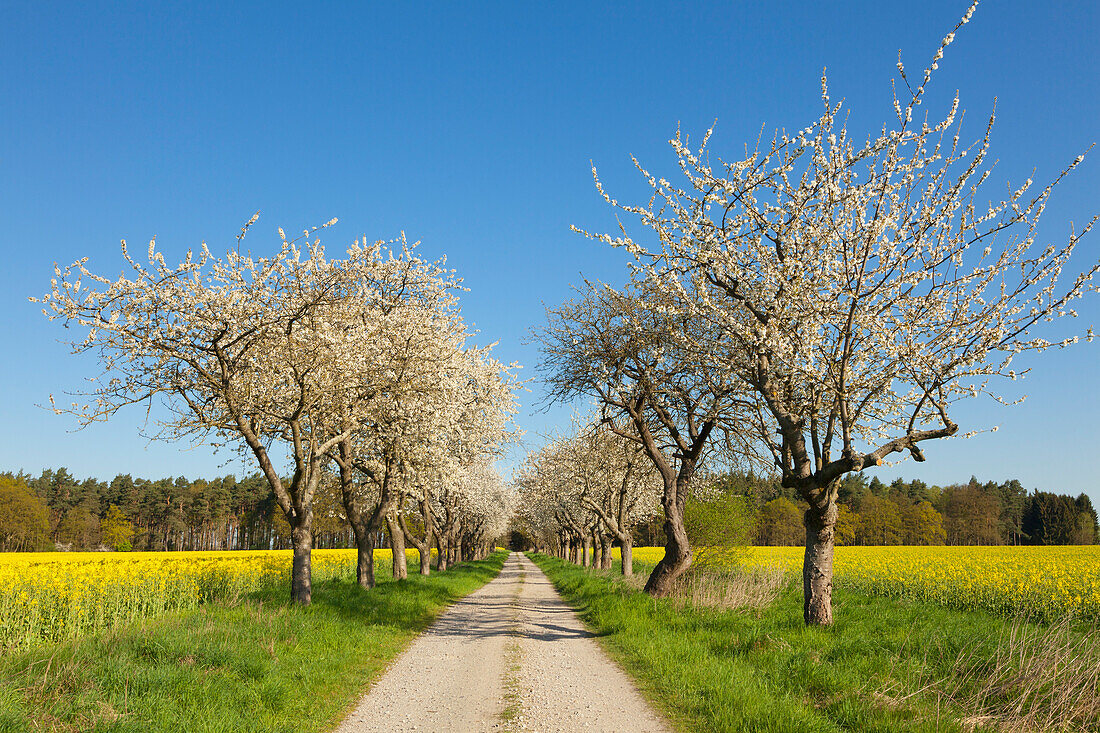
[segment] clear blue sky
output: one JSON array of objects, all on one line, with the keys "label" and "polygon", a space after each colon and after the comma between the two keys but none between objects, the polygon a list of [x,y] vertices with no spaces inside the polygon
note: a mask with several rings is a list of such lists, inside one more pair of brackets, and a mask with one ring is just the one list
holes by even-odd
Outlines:
[{"label": "clear blue sky", "polygon": [[[559,304],[581,276],[621,280],[621,257],[568,231],[570,224],[606,231],[615,222],[591,185],[590,159],[620,201],[645,195],[628,157],[633,154],[671,179],[677,169],[666,142],[678,125],[694,136],[718,119],[712,150],[734,157],[762,129],[803,127],[818,116],[818,77],[827,66],[833,99],[846,99],[852,131],[874,132],[890,114],[890,84],[899,47],[911,70],[920,69],[965,9],[964,1],[917,3],[391,3],[186,3],[170,9],[149,4],[5,3],[0,8],[0,212],[3,216],[0,338],[6,349],[0,364],[0,471],[65,466],[80,477],[206,475],[241,470],[202,450],[148,443],[136,434],[145,414],[137,408],[108,424],[72,434],[73,423],[34,406],[79,386],[96,365],[68,354],[59,324],[49,324],[26,296],[45,292],[54,264],[90,255],[94,267],[112,274],[120,270],[119,238],[141,245],[154,235],[171,256],[204,240],[222,250],[255,209],[263,214],[249,241],[254,251],[274,243],[276,226],[292,230],[340,217],[325,239],[333,253],[358,236],[389,239],[404,229],[431,256],[445,255],[471,288],[463,309],[504,361],[520,360],[531,377],[538,352],[523,341],[547,305]],[[1100,137],[1100,12],[1094,2],[1049,3],[1015,0],[985,3],[952,46],[933,84],[933,113],[959,88],[973,136],[997,97],[996,180],[1046,179]],[[927,463],[880,470],[887,480],[898,474],[935,483],[1019,477],[1027,487],[1100,496],[1097,368],[1100,342],[1035,360],[1025,405],[1009,409],[980,401],[955,413],[963,428],[1000,426],[999,433],[930,446]],[[1095,153],[1053,200],[1044,233],[1055,239],[1100,208],[1100,153]],[[533,439],[568,419],[565,408],[533,414],[541,391],[534,383],[518,421]],[[1100,303],[1083,306],[1077,325],[1100,327]],[[1098,256],[1100,237],[1083,244],[1078,264]]]}]

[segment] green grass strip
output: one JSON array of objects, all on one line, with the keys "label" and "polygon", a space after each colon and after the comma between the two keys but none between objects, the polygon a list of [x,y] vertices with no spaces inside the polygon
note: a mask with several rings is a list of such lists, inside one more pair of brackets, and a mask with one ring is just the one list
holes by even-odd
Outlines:
[{"label": "green grass strip", "polygon": [[[953,679],[964,685],[981,684],[980,673],[954,669],[960,649],[994,645],[1006,621],[984,613],[955,611],[925,604],[862,595],[841,589],[833,591],[837,622],[830,628],[808,628],[802,623],[801,589],[792,583],[769,607],[752,610],[718,610],[692,607],[649,596],[622,582],[614,573],[587,570],[552,557],[529,554],[597,636],[604,647],[638,683],[641,690],[683,731],[825,732],[830,731],[963,731],[960,719],[968,717],[932,690],[919,691],[931,680]],[[971,720],[968,730],[983,730]]]},{"label": "green grass strip", "polygon": [[347,581],[326,581],[314,585],[312,606],[304,608],[287,603],[285,587],[267,589],[234,606],[211,605],[173,613],[106,632],[0,656],[0,732],[12,731],[163,731],[197,733],[239,731],[303,733],[333,729],[348,712],[372,679],[449,605],[497,576],[508,554],[500,550],[484,560],[463,564],[428,577],[412,575],[405,582],[383,582],[368,592]]}]

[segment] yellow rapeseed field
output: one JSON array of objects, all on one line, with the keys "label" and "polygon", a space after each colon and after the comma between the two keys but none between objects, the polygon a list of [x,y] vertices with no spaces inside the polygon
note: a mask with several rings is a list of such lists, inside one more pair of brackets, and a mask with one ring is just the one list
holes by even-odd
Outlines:
[{"label": "yellow rapeseed field", "polygon": [[[958,609],[978,609],[1006,615],[1024,615],[1040,619],[1051,619],[1071,615],[1100,622],[1100,546],[962,546],[940,547],[901,546],[879,547],[846,546],[836,548],[834,578],[837,585],[877,595],[910,598]],[[732,555],[743,567],[780,566],[792,572],[801,572],[803,547],[748,547]],[[637,562],[654,565],[663,557],[664,548],[635,548],[634,557]]]},{"label": "yellow rapeseed field", "polygon": [[[232,602],[251,591],[274,584],[289,586],[291,551],[169,552],[100,553],[96,552],[0,553],[0,648],[22,647],[38,642],[72,637],[172,610],[192,608],[210,601]],[[315,581],[335,578],[354,579],[356,551],[352,550],[313,550],[312,555],[312,576]],[[388,574],[392,565],[392,552],[388,550],[376,550],[376,569]],[[419,560],[415,549],[408,552],[410,564]]]}]

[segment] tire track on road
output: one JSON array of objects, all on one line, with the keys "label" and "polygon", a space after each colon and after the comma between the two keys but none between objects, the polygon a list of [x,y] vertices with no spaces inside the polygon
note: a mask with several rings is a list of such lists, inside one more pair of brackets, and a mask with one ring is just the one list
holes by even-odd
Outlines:
[{"label": "tire track on road", "polygon": [[569,606],[565,604],[543,572],[522,554],[512,553],[497,578],[451,607],[394,662],[364,697],[336,733],[426,731],[571,733],[575,731],[635,731],[639,733],[672,733],[671,727],[647,705],[630,680],[606,655]]}]

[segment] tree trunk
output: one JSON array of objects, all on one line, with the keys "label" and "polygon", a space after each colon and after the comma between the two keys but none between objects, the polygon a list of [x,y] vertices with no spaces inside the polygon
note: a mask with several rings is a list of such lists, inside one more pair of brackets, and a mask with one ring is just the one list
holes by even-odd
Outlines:
[{"label": "tree trunk", "polygon": [[622,574],[629,577],[633,575],[632,560],[633,538],[628,536],[622,540],[621,553]]},{"label": "tree trunk", "polygon": [[388,478],[383,478],[381,484],[381,495],[379,503],[367,510],[357,496],[353,470],[347,459],[347,447],[341,444],[339,464],[341,499],[357,550],[356,578],[359,586],[366,589],[374,587],[376,580],[374,570],[374,550],[380,543],[380,532],[384,515],[390,511],[395,500],[389,488]]},{"label": "tree trunk", "polygon": [[312,539],[310,513],[306,512],[304,517],[300,517],[292,529],[293,554],[291,580],[291,601],[304,605],[311,605],[311,559]]},{"label": "tree trunk", "polygon": [[830,625],[833,620],[831,600],[833,569],[834,541],[834,532],[838,514],[838,510],[835,503],[831,502],[823,509],[810,508],[805,514],[806,540],[803,574],[804,596],[804,620],[807,625]]},{"label": "tree trunk", "polygon": [[431,561],[430,542],[425,542],[421,545],[417,545],[417,549],[420,557],[420,574],[425,576],[430,575],[431,570],[430,559]]},{"label": "tree trunk", "polygon": [[356,579],[359,586],[365,589],[373,588],[375,584],[374,565],[374,533],[368,530],[361,533],[356,532],[355,539],[357,550],[357,558]]},{"label": "tree trunk", "polygon": [[601,533],[600,538],[601,560],[599,565],[600,569],[607,570],[611,568],[613,562],[612,553],[613,544],[610,536]]},{"label": "tree trunk", "polygon": [[591,567],[595,569],[599,569],[602,568],[603,559],[601,538],[594,535],[591,541],[593,552]]},{"label": "tree trunk", "polygon": [[353,540],[357,549],[356,580],[359,586],[365,589],[373,588],[375,584],[374,564],[375,530],[372,526],[372,520],[377,520],[376,516],[367,516],[345,501],[346,516],[352,529]]},{"label": "tree trunk", "polygon": [[645,586],[645,592],[656,597],[662,597],[670,594],[675,582],[691,565],[692,555],[683,517],[686,498],[686,491],[677,490],[671,499],[666,495],[664,506],[666,518],[664,525],[666,540],[664,556],[654,569]]},{"label": "tree trunk", "polygon": [[403,516],[399,516],[399,520],[400,528],[406,541],[411,544],[417,550],[419,558],[421,575],[430,575],[431,570],[430,563],[430,552],[432,541],[432,533],[430,529],[427,530],[425,537],[421,539],[411,532]]},{"label": "tree trunk", "polygon": [[386,522],[392,550],[392,576],[394,580],[402,580],[407,578],[407,560],[404,534],[396,519],[392,514],[386,516]]},{"label": "tree trunk", "polygon": [[436,534],[437,556],[437,568],[440,572],[448,570],[448,543],[442,531]]}]

